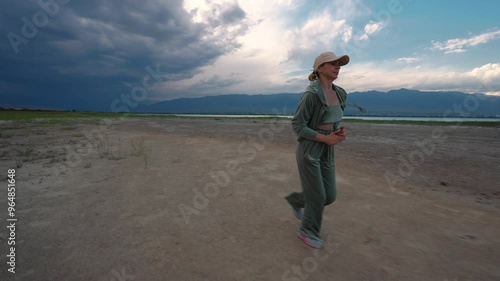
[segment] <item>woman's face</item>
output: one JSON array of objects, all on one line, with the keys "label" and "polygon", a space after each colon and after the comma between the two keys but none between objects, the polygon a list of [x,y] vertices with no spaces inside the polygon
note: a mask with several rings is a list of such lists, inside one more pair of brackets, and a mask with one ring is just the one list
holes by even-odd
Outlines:
[{"label": "woman's face", "polygon": [[323,78],[325,78],[329,80],[334,80],[338,77],[340,69],[339,61],[338,60],[336,61],[326,62],[318,67],[318,71]]}]

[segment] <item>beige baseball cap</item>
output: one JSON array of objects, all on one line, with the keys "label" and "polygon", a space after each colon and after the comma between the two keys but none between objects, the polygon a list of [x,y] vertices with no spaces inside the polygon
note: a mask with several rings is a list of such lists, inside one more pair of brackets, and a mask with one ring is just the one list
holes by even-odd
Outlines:
[{"label": "beige baseball cap", "polygon": [[319,55],[315,60],[313,66],[314,71],[317,71],[317,68],[322,64],[328,62],[335,61],[339,60],[340,64],[340,66],[343,66],[349,63],[350,59],[348,55],[337,56],[335,53],[331,52],[324,52]]}]

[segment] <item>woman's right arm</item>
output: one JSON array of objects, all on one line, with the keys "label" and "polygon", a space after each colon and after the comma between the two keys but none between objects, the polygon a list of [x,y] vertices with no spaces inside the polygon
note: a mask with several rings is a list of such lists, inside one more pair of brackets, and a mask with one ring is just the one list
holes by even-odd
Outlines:
[{"label": "woman's right arm", "polygon": [[313,93],[309,92],[305,92],[302,97],[296,110],[293,118],[292,119],[292,127],[294,131],[298,136],[311,140],[315,140],[315,139],[319,133],[312,129],[308,127],[314,108],[315,103],[316,105],[316,98]]}]

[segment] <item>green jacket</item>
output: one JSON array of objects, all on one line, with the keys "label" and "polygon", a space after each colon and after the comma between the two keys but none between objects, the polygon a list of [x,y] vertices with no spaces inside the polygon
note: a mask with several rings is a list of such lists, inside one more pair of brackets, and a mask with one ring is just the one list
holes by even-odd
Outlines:
[{"label": "green jacket", "polygon": [[[305,139],[314,140],[318,133],[316,130],[320,124],[323,116],[328,107],[325,96],[320,83],[319,79],[311,82],[303,94],[298,106],[292,119],[292,128],[297,135],[299,141]],[[342,88],[332,84],[333,87],[339,99],[342,110],[344,111],[347,98],[347,92]],[[334,126],[335,129],[338,125],[338,121]]]}]

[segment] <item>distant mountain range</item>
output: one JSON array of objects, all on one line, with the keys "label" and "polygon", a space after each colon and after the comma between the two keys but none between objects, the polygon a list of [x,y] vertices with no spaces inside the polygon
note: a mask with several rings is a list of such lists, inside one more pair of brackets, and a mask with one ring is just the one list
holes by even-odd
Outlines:
[{"label": "distant mountain range", "polygon": [[[371,91],[365,92],[353,92],[348,95],[348,106],[345,113],[347,115],[390,116],[441,116],[446,115],[450,117],[454,116],[487,117],[500,117],[500,97],[477,94],[472,95],[459,92],[429,92],[414,90],[400,89],[386,92]],[[135,112],[141,112],[207,114],[264,114],[293,115],[301,97],[301,93],[282,93],[280,94],[258,95],[247,95],[239,94],[211,96],[196,98],[181,98],[137,107]],[[365,108],[366,112],[362,113],[355,105]]]}]

